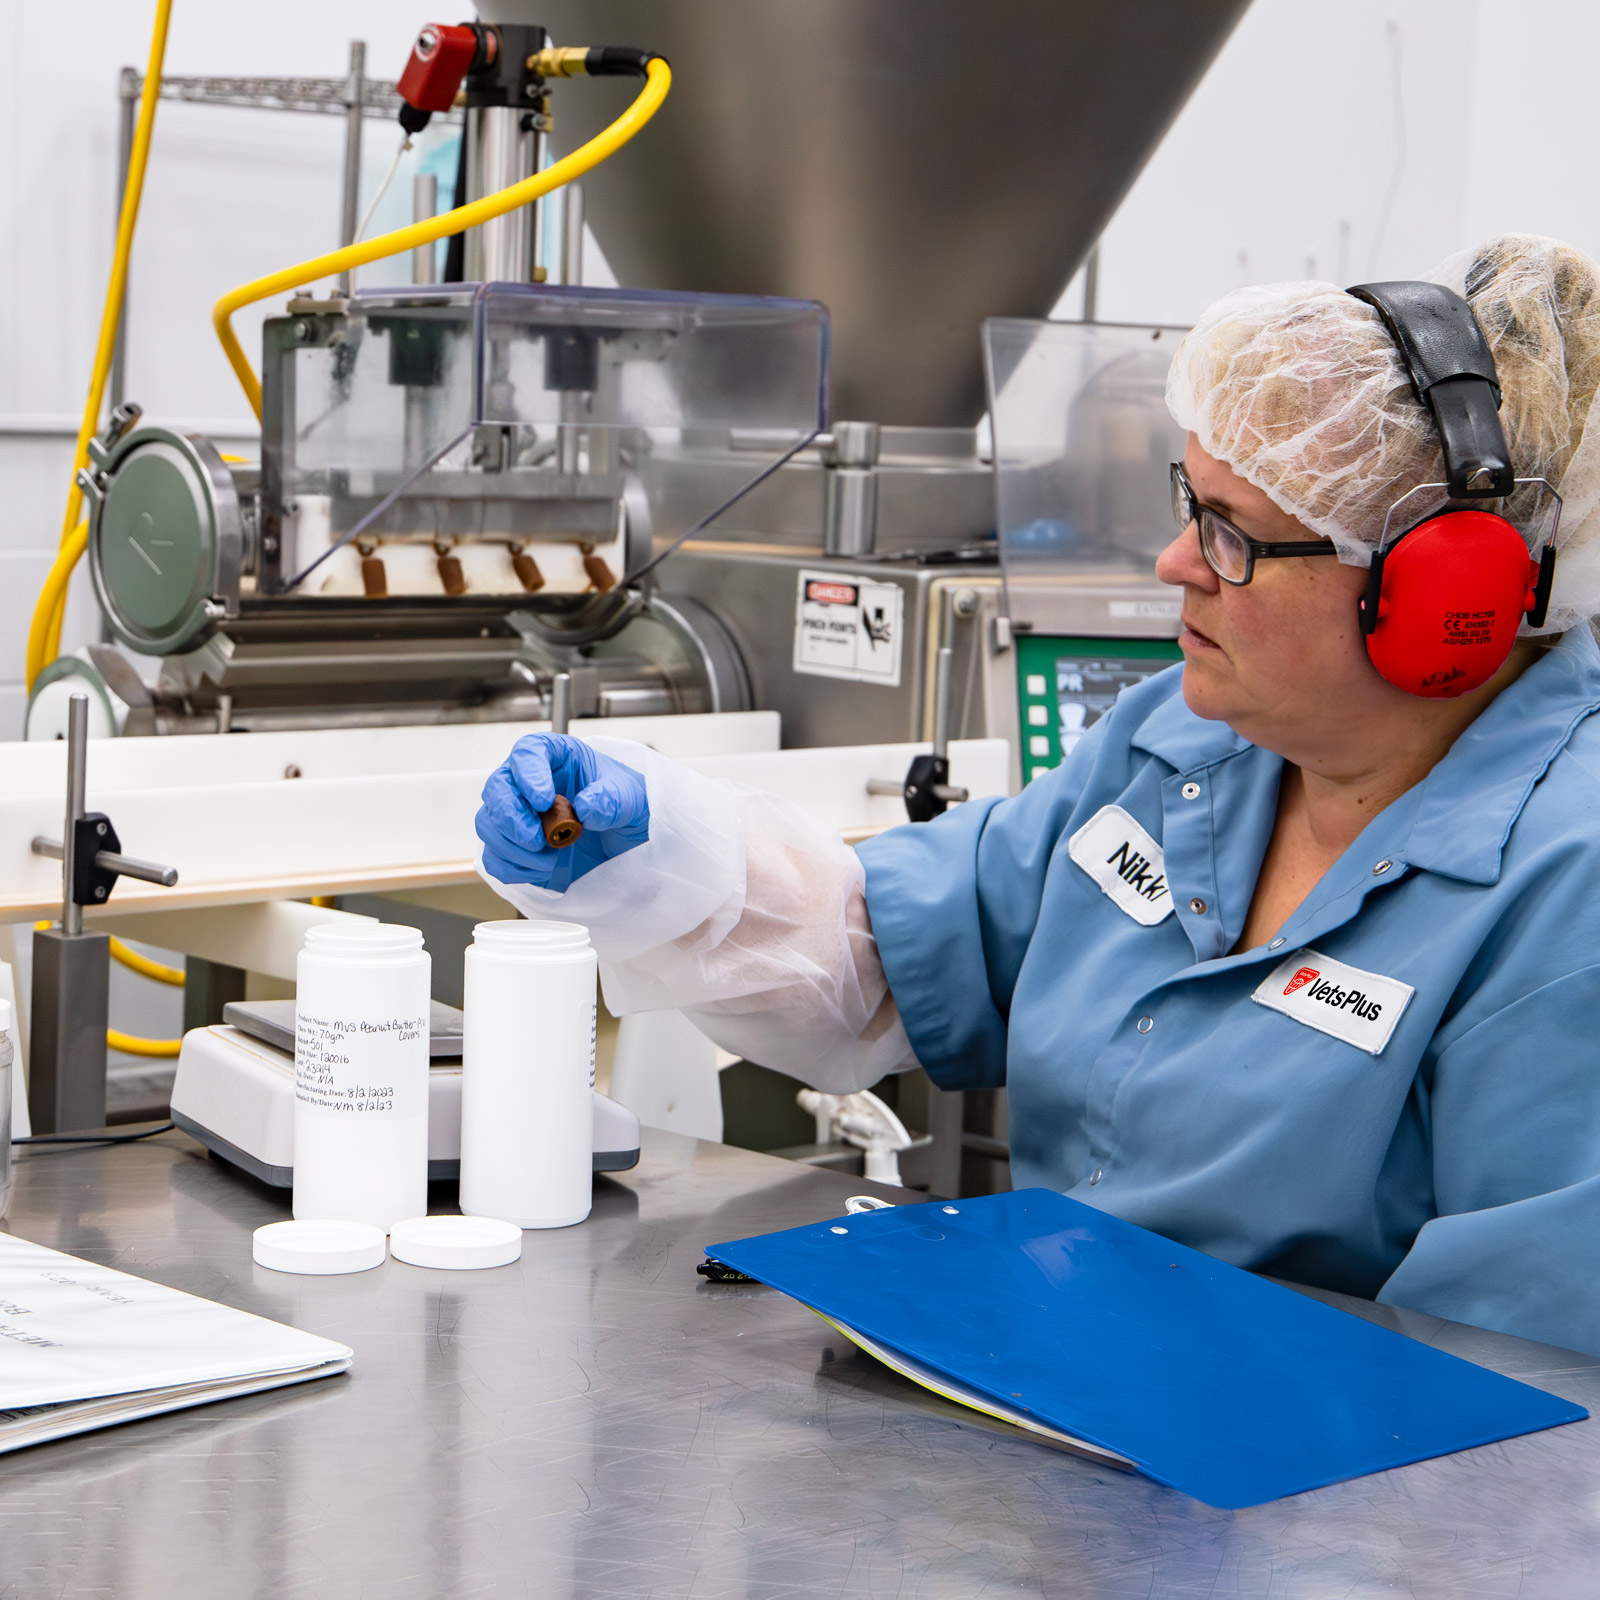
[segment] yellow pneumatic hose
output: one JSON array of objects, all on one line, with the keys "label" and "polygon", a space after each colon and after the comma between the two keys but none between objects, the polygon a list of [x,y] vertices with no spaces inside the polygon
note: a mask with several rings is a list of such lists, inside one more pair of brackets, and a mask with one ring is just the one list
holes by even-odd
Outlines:
[{"label": "yellow pneumatic hose", "polygon": [[123,1033],[118,1030],[107,1028],[107,1043],[109,1048],[140,1056],[160,1058],[177,1058],[181,1052],[181,1039],[165,1040],[153,1040]]},{"label": "yellow pneumatic hose", "polygon": [[144,956],[112,935],[110,942],[110,954],[124,966],[137,973],[154,981],[176,987],[183,987],[185,983],[185,973],[183,969],[173,967]]},{"label": "yellow pneumatic hose", "polygon": [[159,94],[173,0],[157,0],[150,52],[130,157],[129,169],[93,369],[77,440],[59,555],[40,594],[30,628],[26,656],[25,681],[29,690],[44,667],[58,655],[68,576],[87,543],[87,527],[80,519],[82,495],[75,476],[87,462],[87,448],[96,431],[115,346]]},{"label": "yellow pneumatic hose", "polygon": [[291,266],[232,290],[215,304],[212,319],[219,339],[259,421],[261,413],[261,386],[232,328],[232,315],[243,307],[269,297],[431,243],[502,216],[584,175],[627,143],[652,117],[670,90],[671,72],[666,61],[657,57],[647,63],[645,85],[629,108],[600,134],[556,164],[498,192],[435,217]]}]

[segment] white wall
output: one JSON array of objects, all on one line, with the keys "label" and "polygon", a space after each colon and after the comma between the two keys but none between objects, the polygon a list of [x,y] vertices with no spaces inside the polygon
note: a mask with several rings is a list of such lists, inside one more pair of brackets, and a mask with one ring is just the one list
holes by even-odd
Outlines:
[{"label": "white wall", "polygon": [[[1422,271],[1443,255],[1508,226],[1558,234],[1600,255],[1600,185],[1593,181],[1587,80],[1600,42],[1600,6],[1562,0],[1257,0],[1104,234],[1097,313],[1107,320],[1188,322],[1216,296],[1244,282],[1312,275],[1344,281]],[[11,158],[0,166],[0,738],[18,736],[26,620],[60,532],[71,443],[89,371],[113,237],[118,69],[145,62],[150,0],[81,0],[72,9],[72,95],[52,70],[22,72],[0,106],[0,135]],[[209,329],[209,306],[227,287],[337,243],[342,122],[338,119],[162,104],[133,269],[129,393],[154,414],[240,441],[250,435],[248,411]],[[381,0],[283,0],[268,9],[204,0],[177,0],[167,65],[169,73],[344,75],[349,37],[365,38],[371,75],[395,77],[427,5]],[[58,46],[59,7],[0,0],[0,61],[46,62]],[[389,126],[369,121],[364,180],[374,186],[393,150]],[[75,582],[68,646],[97,628],[86,583]],[[403,180],[377,225],[406,216],[409,185]],[[239,317],[246,350],[258,349],[260,310]],[[1071,287],[1057,314],[1077,315],[1081,290]]]},{"label": "white wall", "polygon": [[1467,135],[1476,125],[1469,94],[1480,5],[1459,0],[1256,0],[1108,228],[1102,242],[1098,314],[1102,319],[1188,323],[1214,298],[1245,283],[1314,277],[1345,283],[1415,273],[1462,244],[1468,161],[1453,159],[1444,134]]}]

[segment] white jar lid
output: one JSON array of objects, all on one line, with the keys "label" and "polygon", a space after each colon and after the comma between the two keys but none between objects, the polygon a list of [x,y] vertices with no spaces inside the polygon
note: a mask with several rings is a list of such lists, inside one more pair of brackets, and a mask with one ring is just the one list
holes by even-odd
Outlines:
[{"label": "white jar lid", "polygon": [[415,1218],[395,1224],[390,1233],[390,1251],[397,1260],[418,1266],[455,1270],[490,1268],[512,1264],[521,1258],[522,1230],[514,1223],[478,1216],[443,1215]]},{"label": "white jar lid", "polygon": [[314,924],[305,931],[304,948],[307,953],[337,958],[401,958],[424,949],[424,939],[420,930],[406,925],[382,923],[373,919],[352,917],[346,922]]},{"label": "white jar lid", "polygon": [[382,1265],[387,1256],[386,1237],[381,1229],[364,1223],[331,1220],[298,1220],[269,1224],[254,1230],[252,1252],[254,1263],[278,1271],[310,1275],[331,1275],[365,1271]]},{"label": "white jar lid", "polygon": [[591,943],[588,929],[583,925],[564,921],[532,919],[508,919],[479,923],[473,929],[475,948],[504,956],[537,957],[588,949]]}]

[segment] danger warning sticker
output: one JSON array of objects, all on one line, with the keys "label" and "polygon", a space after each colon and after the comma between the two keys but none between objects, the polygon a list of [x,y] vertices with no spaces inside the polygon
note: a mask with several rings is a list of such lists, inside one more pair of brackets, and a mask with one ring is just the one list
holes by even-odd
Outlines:
[{"label": "danger warning sticker", "polygon": [[892,686],[900,684],[902,647],[903,591],[895,584],[802,570],[798,576],[793,668],[798,673]]}]

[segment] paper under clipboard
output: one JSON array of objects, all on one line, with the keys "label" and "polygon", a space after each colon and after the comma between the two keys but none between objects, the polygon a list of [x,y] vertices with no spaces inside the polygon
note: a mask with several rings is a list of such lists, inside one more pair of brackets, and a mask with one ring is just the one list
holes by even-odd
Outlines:
[{"label": "paper under clipboard", "polygon": [[1020,1430],[1047,1443],[1125,1470],[1134,1470],[1134,1462],[1055,1429],[1021,1411],[982,1394],[954,1378],[890,1348],[820,1313],[815,1313],[858,1348],[898,1374],[934,1394]]},{"label": "paper under clipboard", "polygon": [[793,1230],[707,1247],[708,1256],[800,1300],[885,1363],[953,1400],[1113,1458],[1213,1506],[1233,1509],[1587,1417],[1583,1408],[1330,1307],[1048,1190],[860,1213]]}]

